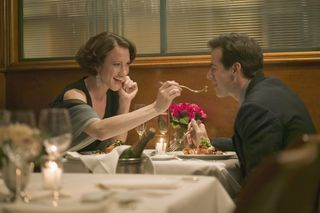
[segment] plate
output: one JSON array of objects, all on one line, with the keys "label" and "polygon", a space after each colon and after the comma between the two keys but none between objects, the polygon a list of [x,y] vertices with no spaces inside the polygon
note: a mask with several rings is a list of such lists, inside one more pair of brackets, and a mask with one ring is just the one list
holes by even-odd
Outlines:
[{"label": "plate", "polygon": [[225,152],[221,155],[222,154],[182,154],[177,154],[178,159],[179,158],[186,159],[190,159],[195,158],[195,159],[212,160],[222,160],[237,156],[235,152]]},{"label": "plate", "polygon": [[169,155],[166,154],[162,155],[156,155],[150,156],[151,159],[155,161],[167,160],[171,160],[177,158],[173,155]]}]

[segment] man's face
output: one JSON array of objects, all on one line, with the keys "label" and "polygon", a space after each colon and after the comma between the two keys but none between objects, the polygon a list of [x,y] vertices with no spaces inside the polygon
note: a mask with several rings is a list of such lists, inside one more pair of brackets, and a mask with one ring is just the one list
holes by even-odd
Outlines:
[{"label": "man's face", "polygon": [[232,72],[233,74],[233,69],[232,65],[229,69],[226,69],[223,65],[221,61],[222,55],[222,50],[221,48],[217,48],[212,50],[211,55],[211,66],[207,74],[207,79],[211,80],[213,85],[216,92],[216,96],[219,97],[224,97],[232,95],[231,93],[234,86],[233,80],[234,78]]}]

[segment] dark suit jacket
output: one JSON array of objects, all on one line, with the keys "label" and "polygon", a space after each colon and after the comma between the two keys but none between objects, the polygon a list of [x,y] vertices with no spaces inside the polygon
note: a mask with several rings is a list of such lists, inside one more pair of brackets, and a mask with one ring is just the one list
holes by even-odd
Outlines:
[{"label": "dark suit jacket", "polygon": [[[252,79],[247,88],[244,101],[241,105],[236,117],[232,142],[239,159],[241,169],[244,177],[264,158],[284,149],[291,141],[305,133],[315,133],[315,128],[311,118],[304,104],[298,96],[289,88],[279,80],[275,78],[267,78],[260,76]],[[222,141],[218,139],[213,144],[218,148]],[[228,145],[225,142],[224,146]],[[221,147],[225,149],[226,147]]]}]

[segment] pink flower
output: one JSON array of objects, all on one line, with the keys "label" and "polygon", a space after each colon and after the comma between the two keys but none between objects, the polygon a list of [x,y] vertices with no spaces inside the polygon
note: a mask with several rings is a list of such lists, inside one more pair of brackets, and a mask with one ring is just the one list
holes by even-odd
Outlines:
[{"label": "pink flower", "polygon": [[169,107],[169,111],[171,116],[171,122],[172,122],[174,126],[179,125],[185,126],[186,127],[190,121],[192,119],[204,121],[207,117],[207,115],[204,111],[204,110],[200,108],[197,104],[192,104],[185,102],[184,103],[180,103],[176,104],[174,103]]}]

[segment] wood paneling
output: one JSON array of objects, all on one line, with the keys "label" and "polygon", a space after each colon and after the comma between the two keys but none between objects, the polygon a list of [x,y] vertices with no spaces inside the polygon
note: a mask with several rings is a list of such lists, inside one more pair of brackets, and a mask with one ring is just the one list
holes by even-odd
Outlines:
[{"label": "wood paneling", "polygon": [[5,106],[5,74],[0,72],[0,109],[3,108],[5,108],[6,104]]},{"label": "wood paneling", "polygon": [[[179,102],[185,101],[199,104],[209,114],[206,123],[210,135],[225,136],[231,136],[233,131],[233,122],[239,105],[231,98],[217,98],[211,84],[206,78],[206,73],[208,69],[207,65],[190,66],[186,65],[183,67],[168,66],[163,68],[159,67],[154,68],[138,67],[133,66],[130,72],[131,78],[138,82],[139,87],[139,91],[133,103],[152,103],[155,99],[159,85],[159,81],[174,80],[194,88],[201,88],[208,84],[209,92],[200,94],[194,94],[184,90],[181,96],[174,101]],[[9,71],[6,78],[7,84],[7,106],[11,109],[32,109],[37,112],[42,108],[47,107],[49,102],[56,96],[67,83],[78,79],[86,75],[86,73],[76,68],[67,68],[64,70],[39,70]],[[320,95],[320,62],[313,62],[309,63],[287,63],[265,64],[265,72],[267,76],[274,76],[280,78],[298,94],[303,99],[311,114],[318,130],[320,127],[320,103],[319,99]],[[130,131],[129,136],[129,141],[137,141],[137,136],[134,131]],[[148,125],[155,125],[155,121],[151,121]]]}]

